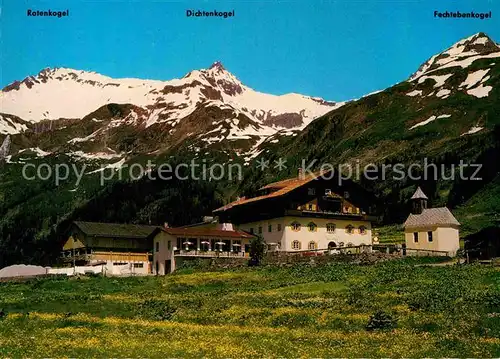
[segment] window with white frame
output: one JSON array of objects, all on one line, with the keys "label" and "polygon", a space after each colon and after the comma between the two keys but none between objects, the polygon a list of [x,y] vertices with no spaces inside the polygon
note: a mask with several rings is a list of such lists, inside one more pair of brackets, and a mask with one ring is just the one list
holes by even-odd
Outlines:
[{"label": "window with white frame", "polygon": [[314,250],[317,249],[317,243],[314,241],[310,241],[308,245],[308,249],[310,250]]},{"label": "window with white frame", "polygon": [[296,250],[300,250],[301,249],[301,245],[300,241],[296,240],[295,239],[292,243],[292,249]]}]

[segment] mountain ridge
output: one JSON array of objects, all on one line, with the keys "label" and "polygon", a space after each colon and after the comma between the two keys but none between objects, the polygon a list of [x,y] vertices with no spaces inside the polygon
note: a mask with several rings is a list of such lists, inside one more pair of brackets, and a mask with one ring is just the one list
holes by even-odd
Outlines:
[{"label": "mountain ridge", "polygon": [[[51,152],[68,151],[68,143],[76,151],[88,151],[101,152],[109,149],[114,153],[122,151],[163,152],[183,143],[192,151],[198,153],[218,147],[224,141],[228,157],[243,156],[247,161],[255,157],[271,142],[279,142],[280,137],[294,137],[316,119],[340,109],[347,103],[336,103],[293,93],[278,96],[261,93],[245,85],[219,61],[215,61],[209,68],[189,71],[181,78],[167,81],[126,78],[116,79],[93,72],[65,68],[43,69],[39,74],[10,85],[1,92],[0,133],[13,135],[27,130],[27,138],[35,138],[29,146],[35,149],[40,141],[28,133],[61,128],[59,139],[50,146],[41,150]],[[417,103],[430,98],[445,100],[458,92],[477,98],[487,98],[493,88],[490,84],[494,59],[500,56],[500,47],[484,33],[480,32],[461,40],[424,62],[412,76],[396,85],[349,102],[363,101],[405,83],[409,88],[405,95]],[[442,111],[425,117],[418,117],[410,123],[409,130],[452,116]],[[460,135],[481,132],[483,128],[480,119]],[[491,63],[467,74],[465,78],[461,74],[490,59]],[[59,96],[76,86],[75,90],[62,102]],[[110,137],[116,146],[110,149],[106,144]],[[132,149],[121,137],[128,143],[135,137]],[[56,108],[48,111],[47,106]],[[146,138],[154,138],[153,143]],[[49,90],[42,91],[47,85]]]},{"label": "mountain ridge", "polygon": [[[500,52],[500,46],[496,43],[487,35],[483,32],[479,32],[457,42],[445,50],[432,56],[420,66],[418,70],[410,76],[409,80],[412,81],[417,79],[421,76],[439,69],[446,65],[453,65],[453,62],[461,58],[475,56],[486,55],[497,52]],[[458,62],[456,66],[460,65]]]},{"label": "mountain ridge", "polygon": [[[145,107],[152,107],[164,103],[170,103],[179,107],[180,103],[188,104],[189,110],[193,111],[194,106],[208,100],[220,100],[229,104],[248,115],[262,121],[271,115],[278,115],[289,112],[299,114],[306,123],[335,105],[336,103],[313,97],[291,93],[280,95],[265,94],[254,90],[240,82],[238,78],[224,68],[221,62],[215,62],[209,69],[193,70],[181,78],[166,81],[129,78],[120,78],[116,79],[93,72],[64,68],[44,69],[34,76],[30,76],[21,81],[16,81],[2,89],[2,112],[16,116],[33,123],[48,119],[71,118],[80,118],[108,103],[129,104]],[[72,92],[71,97],[86,96],[86,106],[70,97],[65,97],[61,89]],[[62,98],[70,103],[65,107],[54,101],[53,96]],[[49,95],[42,93],[44,87],[48,88]],[[28,104],[32,108],[28,110],[22,110]],[[179,116],[185,115],[185,111],[179,111]],[[31,89],[37,89],[36,93],[32,93]]]}]

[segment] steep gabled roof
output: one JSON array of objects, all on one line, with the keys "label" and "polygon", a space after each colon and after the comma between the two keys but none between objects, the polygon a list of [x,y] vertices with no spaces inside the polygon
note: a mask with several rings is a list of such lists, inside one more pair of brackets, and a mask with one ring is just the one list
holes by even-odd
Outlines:
[{"label": "steep gabled roof", "polygon": [[227,210],[239,205],[262,200],[270,198],[279,197],[285,195],[293,190],[302,186],[318,178],[325,173],[320,173],[309,174],[301,177],[293,178],[277,182],[272,183],[260,189],[275,188],[280,188],[273,192],[268,194],[250,198],[243,198],[239,200],[232,202],[213,211],[214,212],[219,212]]},{"label": "steep gabled roof", "polygon": [[260,190],[269,189],[284,188],[288,186],[292,185],[300,178],[291,178],[287,179],[271,183],[266,185],[259,189],[262,189]]},{"label": "steep gabled roof", "polygon": [[460,224],[447,207],[442,207],[438,208],[434,208],[424,209],[421,214],[410,214],[404,224],[404,228],[416,228],[434,226],[459,226]]},{"label": "steep gabled roof", "polygon": [[411,199],[428,199],[428,198],[425,194],[421,189],[419,186],[413,195],[412,195]]},{"label": "steep gabled roof", "polygon": [[115,238],[124,238],[145,239],[151,235],[158,226],[143,225],[127,224],[111,223],[89,222],[75,221],[74,225],[78,227],[83,233],[89,236],[95,236]]}]

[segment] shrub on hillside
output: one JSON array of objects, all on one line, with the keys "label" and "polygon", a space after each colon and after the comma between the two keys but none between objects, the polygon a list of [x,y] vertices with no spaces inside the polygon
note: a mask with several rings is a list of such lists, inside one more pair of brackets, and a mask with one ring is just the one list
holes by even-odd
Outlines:
[{"label": "shrub on hillside", "polygon": [[388,313],[383,311],[379,311],[377,312],[371,316],[366,327],[366,330],[370,331],[379,329],[383,330],[387,329],[391,329],[395,327],[396,323],[396,321],[391,314]]},{"label": "shrub on hillside", "polygon": [[262,236],[256,236],[250,240],[250,258],[249,265],[252,266],[256,266],[260,264],[264,256],[265,252],[266,245],[264,240]]}]

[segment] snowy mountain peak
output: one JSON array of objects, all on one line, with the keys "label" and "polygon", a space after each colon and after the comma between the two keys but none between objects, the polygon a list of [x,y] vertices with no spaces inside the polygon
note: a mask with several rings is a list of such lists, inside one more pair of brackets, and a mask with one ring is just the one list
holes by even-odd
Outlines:
[{"label": "snowy mountain peak", "polygon": [[46,68],[34,76],[30,76],[22,81],[17,81],[4,88],[0,95],[0,111],[3,115],[2,132],[15,133],[30,123],[37,123],[44,120],[72,120],[81,119],[108,104],[135,105],[134,114],[124,122],[135,126],[147,128],[156,124],[168,124],[173,127],[189,116],[207,107],[218,108],[230,120],[243,116],[261,126],[269,126],[278,129],[302,128],[314,119],[341,105],[336,103],[297,94],[275,95],[258,92],[246,86],[234,75],[225,69],[221,62],[217,61],[208,68],[192,71],[182,78],[165,81],[120,78],[116,79],[93,72],[64,68]]},{"label": "snowy mountain peak", "polygon": [[444,52],[451,55],[465,54],[465,56],[468,56],[470,52],[474,52],[476,54],[488,54],[488,53],[500,51],[500,48],[489,36],[482,32],[480,32],[458,42]]},{"label": "snowy mountain peak", "polygon": [[209,69],[215,69],[219,71],[224,71],[225,69],[222,63],[223,62],[217,61],[215,61],[210,67]]},{"label": "snowy mountain peak", "polygon": [[444,51],[433,56],[424,63],[420,67],[409,79],[411,81],[415,80],[425,74],[428,74],[444,68],[448,68],[457,66],[461,66],[465,63],[470,63],[478,59],[482,58],[497,57],[500,52],[500,46],[493,41],[489,36],[482,32],[480,32],[459,41]]}]

